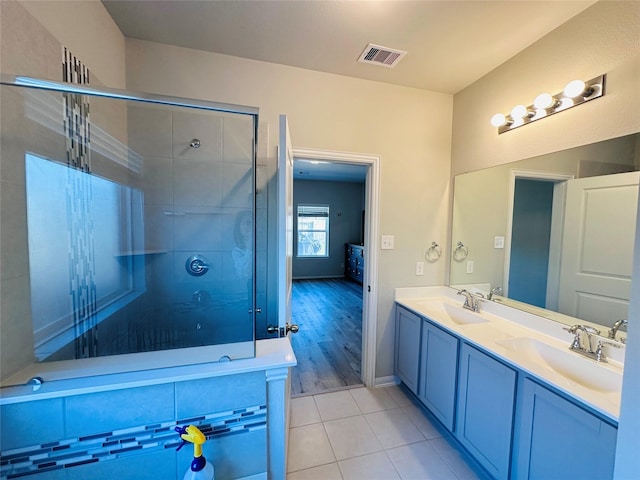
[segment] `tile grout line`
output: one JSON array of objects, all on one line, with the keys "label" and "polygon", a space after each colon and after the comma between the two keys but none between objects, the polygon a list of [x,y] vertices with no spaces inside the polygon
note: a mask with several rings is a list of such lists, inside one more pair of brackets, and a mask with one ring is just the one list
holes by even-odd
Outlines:
[{"label": "tile grout line", "polygon": [[[432,442],[439,439],[446,441],[444,437],[440,435],[438,437],[428,438],[422,431],[419,426],[410,415],[406,413],[406,408],[412,406],[412,402],[405,405],[394,398],[390,392],[386,392],[397,406],[390,408],[385,408],[367,413],[364,413],[360,405],[350,390],[349,394],[360,413],[334,419],[326,420],[322,419],[319,406],[316,397],[323,395],[322,393],[312,395],[313,399],[313,404],[317,411],[325,434],[334,457],[335,461],[329,462],[298,470],[289,473],[299,472],[323,466],[330,465],[335,463],[342,478],[344,477],[340,462],[363,457],[379,453],[384,451],[385,456],[400,479],[403,480],[402,476],[393,462],[389,454],[390,450],[406,447],[410,445],[421,443],[425,443],[431,446],[438,457],[449,469],[458,480],[464,480],[465,477],[459,473],[451,462],[446,459],[439,449]],[[382,449],[374,452],[358,455],[338,461],[334,447],[330,440],[326,426],[326,422],[343,420],[348,418],[352,418],[362,416],[369,427],[373,432]],[[410,424],[416,429],[422,438],[419,440],[413,441],[392,447],[386,448],[373,428],[366,415],[370,414],[388,412],[393,410],[398,410],[408,419]],[[312,425],[317,423],[306,424]],[[334,392],[326,392],[329,394]]]}]

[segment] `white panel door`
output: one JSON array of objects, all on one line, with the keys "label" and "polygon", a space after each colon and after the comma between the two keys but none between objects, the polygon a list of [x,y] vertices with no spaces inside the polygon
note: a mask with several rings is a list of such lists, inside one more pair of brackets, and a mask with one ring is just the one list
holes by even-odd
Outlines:
[{"label": "white panel door", "polygon": [[627,316],[630,291],[640,172],[618,174],[571,180],[567,182],[567,194],[560,275],[559,312],[601,324],[608,325]]},{"label": "white panel door", "polygon": [[286,115],[280,115],[279,126],[278,171],[278,322],[281,331],[291,319],[292,275],[293,233],[293,153],[287,119]]}]

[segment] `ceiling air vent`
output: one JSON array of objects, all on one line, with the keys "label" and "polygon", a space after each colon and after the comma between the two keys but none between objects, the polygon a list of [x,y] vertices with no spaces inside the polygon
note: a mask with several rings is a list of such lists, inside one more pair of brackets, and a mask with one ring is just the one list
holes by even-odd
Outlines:
[{"label": "ceiling air vent", "polygon": [[400,60],[405,56],[407,52],[377,45],[369,44],[365,49],[358,60],[359,62],[378,65],[391,68],[395,67]]}]

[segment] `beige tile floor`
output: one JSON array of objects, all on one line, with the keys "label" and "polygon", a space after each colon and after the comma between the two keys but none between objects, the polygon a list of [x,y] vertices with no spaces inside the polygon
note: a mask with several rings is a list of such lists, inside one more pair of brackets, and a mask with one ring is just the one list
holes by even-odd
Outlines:
[{"label": "beige tile floor", "polygon": [[417,406],[396,386],[372,389],[363,387],[291,399],[291,418],[288,457],[287,480],[449,480],[476,480],[480,478],[469,466],[460,452],[448,442]]}]

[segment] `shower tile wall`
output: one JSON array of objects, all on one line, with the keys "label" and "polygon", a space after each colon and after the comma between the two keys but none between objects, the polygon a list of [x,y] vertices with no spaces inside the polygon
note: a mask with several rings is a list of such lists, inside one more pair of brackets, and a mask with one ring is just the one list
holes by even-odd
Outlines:
[{"label": "shower tile wall", "polygon": [[[29,272],[29,259],[26,218],[25,177],[25,151],[45,157],[63,160],[66,156],[65,137],[58,132],[64,131],[61,103],[57,94],[43,92],[36,95],[23,95],[14,90],[3,88],[0,100],[0,122],[2,126],[2,148],[0,152],[0,166],[2,215],[0,219],[0,240],[2,256],[0,260],[2,334],[0,338],[0,349],[2,356],[0,363],[0,377],[4,378],[10,374],[33,362],[33,335],[31,322],[24,319],[31,319],[31,306]],[[0,71],[5,74],[19,74],[58,81],[62,80],[62,61],[64,49],[61,43],[52,35],[16,1],[4,0],[0,2]],[[97,114],[101,125],[111,125],[112,134],[119,131],[122,139],[122,109],[114,105],[112,109]],[[92,75],[91,82],[95,85],[101,85],[100,80]],[[98,159],[97,166],[102,166]]]},{"label": "shower tile wall", "polygon": [[[1,203],[3,208],[0,220],[0,243],[2,247],[2,255],[0,259],[2,336],[0,334],[0,350],[2,354],[0,365],[0,376],[4,377],[33,362],[33,350],[24,346],[33,346],[33,335],[30,321],[23,321],[31,318],[29,287],[29,272],[27,240],[24,156],[25,151],[39,152],[44,155],[63,155],[65,151],[64,139],[54,134],[45,125],[15,115],[15,109],[24,110],[24,103],[21,97],[13,92],[3,90],[0,100],[0,123],[2,127],[2,147],[0,151]],[[1,13],[0,18],[0,72],[10,74],[22,74],[57,80],[61,77],[61,57],[62,45],[16,2],[9,0],[0,2]],[[60,126],[63,118],[59,118]]]},{"label": "shower tile wall", "polygon": [[[237,303],[250,294],[251,271],[240,271],[232,253],[239,247],[235,234],[237,217],[251,210],[253,190],[252,149],[247,139],[253,129],[250,117],[227,114],[213,117],[210,113],[172,112],[159,106],[129,106],[127,119],[129,147],[143,158],[141,175],[145,201],[145,257],[147,273],[147,296],[155,303],[146,307],[152,311],[173,310],[171,321],[187,323],[190,329],[201,328],[203,337],[211,334],[228,341],[248,338],[237,329],[238,323],[248,318],[248,304]],[[190,275],[185,268],[186,260],[194,254],[203,255],[211,266],[207,273],[199,277]],[[265,221],[259,223],[257,244],[266,251]],[[262,265],[258,271],[260,292],[266,290],[266,269]],[[189,145],[194,138],[200,141],[199,149]],[[266,209],[263,205],[259,211],[266,217]],[[207,325],[215,326],[215,333],[207,329]]]},{"label": "shower tile wall", "polygon": [[264,473],[266,469],[266,384],[264,371],[243,374],[117,390],[0,406],[1,432],[0,479],[25,478],[31,480],[57,478],[106,480],[152,478],[158,480],[180,479],[192,459],[192,449],[187,447],[175,452],[181,442],[173,427],[192,424],[198,426],[208,439],[204,446],[204,456],[214,464],[217,478],[238,478]]},{"label": "shower tile wall", "polygon": [[60,52],[62,47],[59,41],[52,35],[17,2],[13,0],[4,0],[0,2],[2,10],[0,30],[2,37],[0,44],[0,64],[2,73],[11,74],[18,74],[59,81],[61,80]]}]

